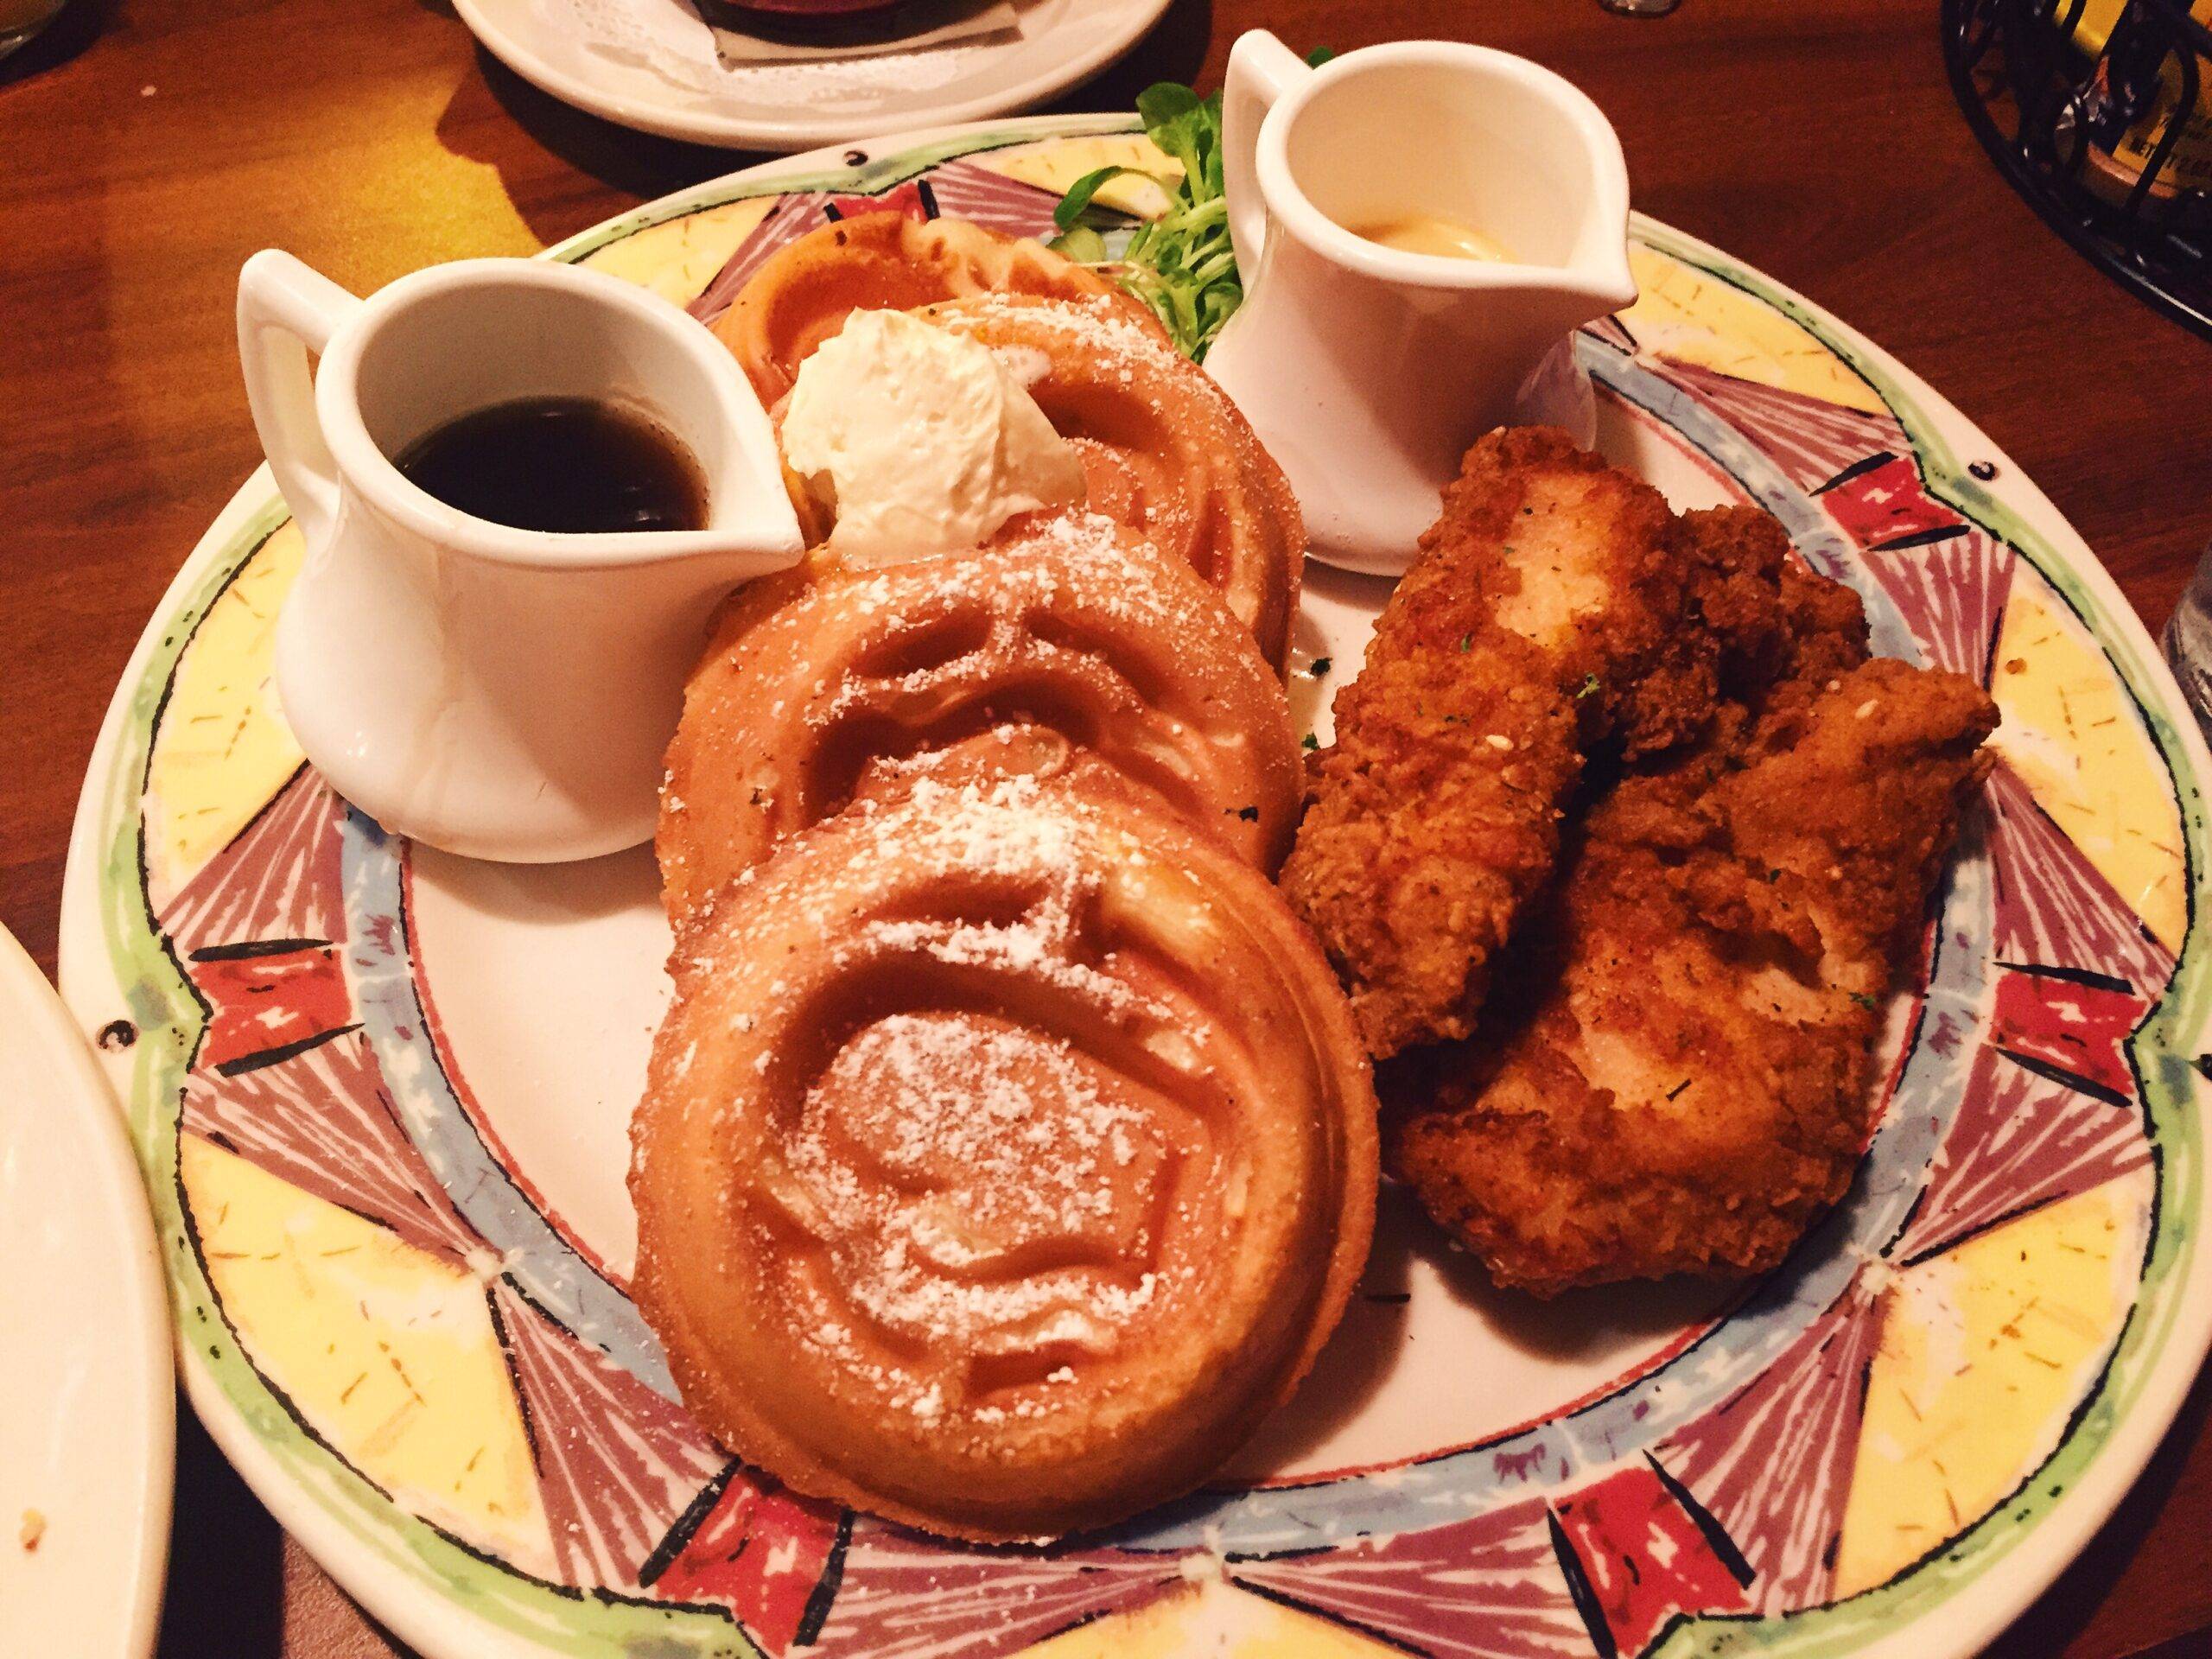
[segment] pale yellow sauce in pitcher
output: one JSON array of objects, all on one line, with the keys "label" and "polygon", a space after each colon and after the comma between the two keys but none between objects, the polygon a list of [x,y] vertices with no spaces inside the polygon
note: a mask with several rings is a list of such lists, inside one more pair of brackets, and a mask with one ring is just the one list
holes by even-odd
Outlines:
[{"label": "pale yellow sauce in pitcher", "polygon": [[1510,263],[1512,257],[1503,245],[1483,231],[1459,219],[1442,214],[1416,212],[1345,226],[1355,236],[1400,251],[1439,257]]}]

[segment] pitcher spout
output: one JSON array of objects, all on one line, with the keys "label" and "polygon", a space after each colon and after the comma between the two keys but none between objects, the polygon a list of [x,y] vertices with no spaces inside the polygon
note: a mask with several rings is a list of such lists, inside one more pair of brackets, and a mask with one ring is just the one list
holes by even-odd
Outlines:
[{"label": "pitcher spout", "polygon": [[1533,282],[1517,293],[1516,302],[1526,307],[1533,325],[1531,332],[1547,343],[1635,304],[1639,290],[1624,254],[1599,269],[1572,268],[1558,272],[1554,280]]},{"label": "pitcher spout", "polygon": [[779,518],[772,513],[747,522],[690,531],[645,534],[599,562],[600,568],[633,569],[640,578],[657,578],[667,593],[729,588],[794,565],[804,554],[805,543],[790,503],[784,499]]},{"label": "pitcher spout", "polygon": [[1630,264],[1624,238],[1620,248],[1599,268],[1579,270],[1572,286],[1586,314],[1579,318],[1573,327],[1633,307],[1639,296],[1639,287]]}]

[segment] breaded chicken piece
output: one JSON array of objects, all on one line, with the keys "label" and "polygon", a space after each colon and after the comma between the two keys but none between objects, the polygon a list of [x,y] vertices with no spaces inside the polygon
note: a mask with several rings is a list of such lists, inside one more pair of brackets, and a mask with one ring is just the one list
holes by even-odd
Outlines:
[{"label": "breaded chicken piece", "polygon": [[1395,1128],[1395,1163],[1434,1217],[1484,1259],[1497,1281],[1547,1294],[1576,1285],[1694,1272],[1735,1275],[1773,1268],[1845,1190],[1870,1134],[1870,1054],[1885,997],[1912,956],[1961,810],[1991,764],[1978,747],[1997,721],[1993,704],[1972,680],[1885,659],[1862,663],[1864,629],[1856,598],[1817,577],[1792,575],[1778,682],[1755,707],[1725,707],[1707,740],[1622,780],[1590,813],[1562,885],[1514,960],[1512,1007],[1495,1007],[1477,1041],[1425,1053],[1393,1082],[1414,1110]]},{"label": "breaded chicken piece", "polygon": [[1554,428],[1501,429],[1475,444],[1444,497],[1444,512],[1379,619],[1361,674],[1335,700],[1336,741],[1308,766],[1308,810],[1281,883],[1292,905],[1319,936],[1345,984],[1370,1052],[1384,1058],[1413,1043],[1467,1035],[1489,983],[1489,964],[1522,909],[1548,880],[1557,854],[1561,813],[1593,746],[1637,755],[1682,741],[1707,721],[1731,655],[1756,659],[1772,651],[1786,537],[1766,514],[1730,508],[1676,519],[1656,491],[1583,451]]}]

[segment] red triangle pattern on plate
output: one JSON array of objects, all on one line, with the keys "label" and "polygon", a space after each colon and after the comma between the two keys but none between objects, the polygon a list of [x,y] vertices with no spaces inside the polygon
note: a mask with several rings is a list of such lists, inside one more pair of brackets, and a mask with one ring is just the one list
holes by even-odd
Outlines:
[{"label": "red triangle pattern on plate", "polygon": [[1593,1639],[1563,1562],[1556,1524],[1542,1500],[1531,1498],[1465,1521],[1390,1537],[1358,1539],[1323,1553],[1238,1563],[1231,1570],[1237,1582],[1331,1616],[1436,1659],[1548,1659],[1551,1655],[1590,1659]]},{"label": "red triangle pattern on plate", "polygon": [[1722,1405],[1682,1428],[1658,1449],[1657,1459],[1699,1502],[1735,1543],[1755,1574],[1747,1590],[1751,1608],[1766,1614],[1789,1611],[1828,1600],[1833,1581],[1832,1556],[1842,1528],[1863,1409],[1866,1369],[1879,1344],[1880,1317],[1876,1300],[1857,1283],[1764,1370]]},{"label": "red triangle pattern on plate", "polygon": [[729,1607],[749,1636],[773,1654],[810,1641],[836,1592],[849,1518],[831,1504],[796,1496],[764,1475],[731,1463],[719,1480],[705,1488],[639,1574],[655,1599],[677,1602],[716,1601]]},{"label": "red triangle pattern on plate", "polygon": [[1180,1555],[1067,1547],[1042,1551],[995,1550],[932,1540],[863,1516],[855,1516],[842,1565],[842,1586],[805,1654],[832,1659],[916,1659],[957,1652],[963,1659],[996,1659],[1078,1623],[1142,1605],[1185,1581]]},{"label": "red triangle pattern on plate", "polygon": [[385,1226],[407,1243],[461,1266],[481,1248],[399,1124],[364,1038],[350,1031],[305,1052],[234,1077],[200,1070],[188,1076],[183,1090],[182,1126],[307,1192]]},{"label": "red triangle pattern on plate", "polygon": [[305,763],[237,836],[189,879],[160,911],[159,920],[181,958],[210,944],[232,944],[245,938],[335,940],[341,937],[339,823],[347,808]]},{"label": "red triangle pattern on plate", "polygon": [[1872,454],[1905,453],[1910,448],[1902,428],[1893,416],[1860,412],[1799,393],[1746,380],[1713,370],[1658,355],[1648,359],[1653,370],[1713,410],[1727,423],[1775,461],[1799,488],[1813,492]]},{"label": "red triangle pattern on plate", "polygon": [[1873,550],[1925,544],[1959,535],[1967,529],[1956,510],[1935,501],[1925,493],[1916,463],[1911,456],[1878,450],[1815,488],[1814,493],[1840,527],[1862,549]]},{"label": "red triangle pattern on plate", "polygon": [[2105,877],[2041,808],[2024,780],[2001,763],[1986,785],[1987,835],[1995,890],[1995,955],[2001,963],[2088,969],[2124,982],[2152,1001],[2161,994],[2175,964],[2172,952],[2152,935]]},{"label": "red triangle pattern on plate", "polygon": [[1656,1462],[1628,1466],[1559,1503],[1554,1515],[1562,1553],[1599,1655],[1637,1655],[1678,1614],[1745,1611],[1752,1570],[1725,1532]]},{"label": "red triangle pattern on plate", "polygon": [[683,1412],[550,1319],[504,1276],[491,1283],[492,1306],[530,1438],[562,1582],[635,1594],[642,1592],[640,1573],[661,1541],[728,1459]]}]

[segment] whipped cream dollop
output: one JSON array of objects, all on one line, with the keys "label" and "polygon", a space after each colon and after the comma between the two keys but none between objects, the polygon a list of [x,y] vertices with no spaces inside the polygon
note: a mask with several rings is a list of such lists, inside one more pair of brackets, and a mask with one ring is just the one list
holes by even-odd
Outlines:
[{"label": "whipped cream dollop", "polygon": [[785,460],[835,514],[830,547],[855,565],[877,566],[976,546],[1018,513],[1082,502],[1086,496],[1081,461],[1073,446],[1058,435],[1020,381],[986,346],[898,311],[858,310],[802,364],[785,404],[781,430]]}]

